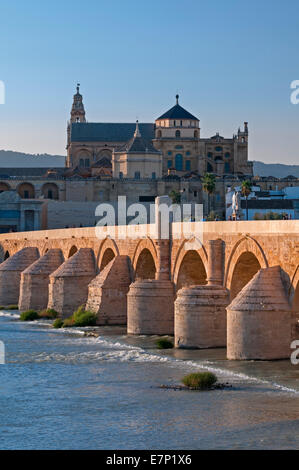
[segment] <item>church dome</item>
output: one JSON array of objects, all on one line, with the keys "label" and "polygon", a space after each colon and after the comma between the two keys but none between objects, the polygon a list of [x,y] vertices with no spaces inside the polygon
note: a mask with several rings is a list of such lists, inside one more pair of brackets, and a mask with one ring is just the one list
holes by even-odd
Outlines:
[{"label": "church dome", "polygon": [[174,106],[165,113],[160,116],[160,117],[156,119],[156,121],[165,120],[177,119],[180,120],[194,120],[199,121],[199,119],[190,113],[182,107],[179,104],[179,95],[176,95],[176,105]]}]

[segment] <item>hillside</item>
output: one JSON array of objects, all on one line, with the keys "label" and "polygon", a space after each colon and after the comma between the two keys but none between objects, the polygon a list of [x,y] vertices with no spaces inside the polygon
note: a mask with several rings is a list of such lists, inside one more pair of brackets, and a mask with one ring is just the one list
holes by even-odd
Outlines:
[{"label": "hillside", "polygon": [[26,168],[43,167],[47,168],[56,167],[64,167],[65,162],[65,158],[64,156],[44,154],[28,154],[14,151],[0,150],[0,168],[11,168],[15,167]]},{"label": "hillside", "polygon": [[258,161],[254,161],[254,175],[263,176],[271,176],[281,178],[286,177],[292,175],[299,178],[299,165],[274,164],[268,164]]}]

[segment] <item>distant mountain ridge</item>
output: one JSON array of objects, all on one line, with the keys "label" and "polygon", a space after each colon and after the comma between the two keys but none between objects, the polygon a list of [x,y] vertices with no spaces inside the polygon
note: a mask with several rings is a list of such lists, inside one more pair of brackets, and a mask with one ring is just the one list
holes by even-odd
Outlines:
[{"label": "distant mountain ridge", "polygon": [[31,168],[38,167],[43,168],[60,167],[64,167],[65,163],[65,157],[60,155],[38,154],[29,154],[25,153],[6,150],[0,150],[0,168]]},{"label": "distant mountain ridge", "polygon": [[283,178],[291,175],[299,178],[299,165],[274,164],[268,164],[258,161],[253,161],[253,167],[254,175],[263,176],[271,176],[279,178]]},{"label": "distant mountain ridge", "polygon": [[[30,154],[6,150],[0,150],[0,168],[39,168],[64,167],[65,163],[65,156],[44,154]],[[254,175],[265,176],[272,176],[280,178],[292,175],[299,178],[299,165],[273,164],[269,164],[258,161],[254,161],[253,164]]]}]

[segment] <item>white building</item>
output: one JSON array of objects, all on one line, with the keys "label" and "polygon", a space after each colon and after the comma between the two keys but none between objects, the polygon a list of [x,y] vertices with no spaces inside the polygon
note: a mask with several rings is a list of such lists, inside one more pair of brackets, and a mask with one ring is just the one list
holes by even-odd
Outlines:
[{"label": "white building", "polygon": [[[248,198],[247,203],[245,197],[241,196],[241,219],[246,221],[246,213],[248,207],[248,220],[254,220],[269,218],[269,213],[276,214],[281,217],[285,217],[289,219],[299,219],[299,187],[287,187],[281,190],[276,190],[262,191],[259,186],[252,186],[252,191]],[[241,186],[240,186],[233,189],[229,188],[226,194],[226,220],[230,220],[232,217],[232,198],[235,191],[239,191],[241,194]]]}]

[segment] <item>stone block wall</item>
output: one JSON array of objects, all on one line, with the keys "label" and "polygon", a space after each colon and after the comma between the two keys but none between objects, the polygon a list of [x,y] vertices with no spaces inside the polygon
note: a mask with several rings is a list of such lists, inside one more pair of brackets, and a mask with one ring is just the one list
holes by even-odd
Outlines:
[{"label": "stone block wall", "polygon": [[39,255],[37,248],[33,247],[28,247],[22,249],[2,263],[0,266],[0,304],[4,306],[14,304],[18,305],[19,300],[20,286],[21,274],[24,270],[38,259]]},{"label": "stone block wall", "polygon": [[70,316],[81,305],[85,305],[88,297],[88,286],[91,281],[96,275],[95,259],[93,250],[87,248],[82,248],[60,266],[55,272],[50,275],[49,294],[48,308],[54,308],[64,318]]},{"label": "stone block wall", "polygon": [[131,282],[130,261],[128,256],[117,256],[110,262],[96,278],[91,281],[88,288],[88,297],[86,309],[91,311],[97,314],[97,325],[113,324],[124,325],[127,323],[127,294]]},{"label": "stone block wall", "polygon": [[21,277],[20,289],[19,310],[24,311],[31,309],[38,310],[46,309],[48,304],[49,275],[57,269],[64,261],[61,249],[50,249],[46,254],[22,272]]}]

